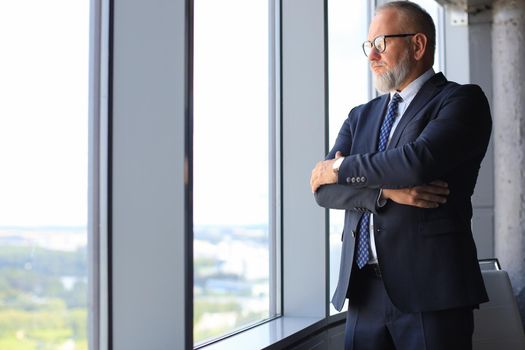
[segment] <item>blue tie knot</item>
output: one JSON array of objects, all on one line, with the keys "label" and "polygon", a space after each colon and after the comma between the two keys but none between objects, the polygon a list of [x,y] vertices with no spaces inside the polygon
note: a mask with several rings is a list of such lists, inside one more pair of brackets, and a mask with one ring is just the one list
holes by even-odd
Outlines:
[{"label": "blue tie knot", "polygon": [[392,97],[390,103],[390,104],[394,104],[395,103],[396,105],[403,100],[401,96],[397,93],[395,93]]}]

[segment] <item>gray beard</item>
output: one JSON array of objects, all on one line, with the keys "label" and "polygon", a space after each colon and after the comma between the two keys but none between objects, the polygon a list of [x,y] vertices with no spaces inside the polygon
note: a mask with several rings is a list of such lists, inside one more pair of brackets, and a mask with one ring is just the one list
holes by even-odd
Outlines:
[{"label": "gray beard", "polygon": [[382,93],[386,93],[397,89],[406,79],[410,72],[411,63],[409,59],[409,54],[407,51],[395,67],[381,75],[377,74],[373,74],[373,80],[374,86],[378,91]]}]

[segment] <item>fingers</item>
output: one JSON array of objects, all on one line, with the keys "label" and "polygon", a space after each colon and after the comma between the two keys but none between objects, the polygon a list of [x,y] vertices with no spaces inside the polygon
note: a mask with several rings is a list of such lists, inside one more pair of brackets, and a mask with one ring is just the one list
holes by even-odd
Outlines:
[{"label": "fingers", "polygon": [[424,185],[415,187],[410,190],[411,201],[410,205],[422,208],[435,208],[440,207],[438,206],[447,202],[447,196],[449,192],[448,188],[442,186],[430,185]]},{"label": "fingers", "polygon": [[310,182],[311,190],[313,194],[317,189],[318,187],[317,183],[318,181],[318,173],[317,168],[318,170],[318,165],[316,165],[316,167],[312,170]]},{"label": "fingers", "polygon": [[319,181],[315,180],[312,180],[311,183],[311,189],[312,193],[315,193],[319,187],[320,186]]},{"label": "fingers", "polygon": [[435,208],[439,207],[439,203],[435,202],[436,201],[417,200],[410,204],[410,205],[415,207],[432,209]]},{"label": "fingers", "polygon": [[337,159],[343,156],[342,152],[338,151],[337,151],[335,155],[335,159]]},{"label": "fingers", "polygon": [[337,174],[333,170],[333,164],[336,160],[327,160],[318,162],[314,169],[312,170],[310,182],[312,192],[314,192],[322,185],[336,183],[337,181]]},{"label": "fingers", "polygon": [[312,178],[310,182],[311,189],[312,193],[315,193],[317,189],[319,186],[316,181]]},{"label": "fingers", "polygon": [[435,180],[429,183],[432,185],[446,188],[448,187],[448,183],[440,180]]},{"label": "fingers", "polygon": [[436,208],[447,202],[447,196],[451,193],[446,182],[440,180],[436,180],[427,185],[423,185],[409,188],[393,190],[383,189],[382,196],[397,203],[422,208]]},{"label": "fingers", "polygon": [[310,184],[312,193],[316,192],[316,191],[320,186],[322,184],[322,180],[323,162],[321,161],[322,162],[318,162],[312,171],[311,175]]},{"label": "fingers", "polygon": [[425,193],[441,195],[447,196],[450,192],[450,191],[447,187],[432,185],[423,185],[421,186],[417,186],[412,189],[419,193]]},{"label": "fingers", "polygon": [[443,204],[447,202],[447,198],[444,196],[442,196],[430,193],[420,193],[416,196],[415,197],[415,201],[419,201],[432,202],[438,204]]}]

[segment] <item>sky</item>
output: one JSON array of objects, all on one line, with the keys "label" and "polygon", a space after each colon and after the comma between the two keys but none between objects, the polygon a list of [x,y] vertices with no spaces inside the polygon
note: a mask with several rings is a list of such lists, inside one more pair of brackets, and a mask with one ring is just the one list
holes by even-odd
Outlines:
[{"label": "sky", "polygon": [[[0,226],[81,226],[86,224],[87,214],[89,0],[1,0],[0,5],[0,41],[2,45],[0,66]],[[257,0],[200,0],[195,2],[194,141],[194,211],[196,224],[259,224],[268,222],[269,163],[268,101],[268,2]],[[368,67],[360,46],[368,31],[363,24],[366,4],[343,0],[331,0],[329,4],[330,52],[330,145],[351,107],[367,101],[368,94],[364,85]],[[420,0],[420,4],[432,9],[434,0]],[[243,15],[232,17],[231,12]]]},{"label": "sky", "polygon": [[230,0],[226,1],[200,0],[195,2],[194,57],[194,224],[199,225],[243,225],[264,224],[268,222],[269,152],[269,119],[268,20],[268,1]]},{"label": "sky", "polygon": [[[259,224],[268,222],[268,138],[268,54],[268,2],[259,0],[195,0],[194,78],[194,222],[199,225],[230,224]],[[366,39],[368,30],[366,21],[367,1],[329,0],[329,75],[330,145],[334,142],[337,133],[351,108],[368,101],[368,62],[361,49],[362,42]],[[419,0],[420,4],[428,8],[435,6],[434,0]],[[305,120],[324,116],[305,116]],[[305,183],[305,191],[310,190]]]},{"label": "sky", "polygon": [[2,45],[0,59],[0,226],[83,226],[87,221],[88,60],[89,44],[89,0],[1,0],[0,5],[0,41]]}]

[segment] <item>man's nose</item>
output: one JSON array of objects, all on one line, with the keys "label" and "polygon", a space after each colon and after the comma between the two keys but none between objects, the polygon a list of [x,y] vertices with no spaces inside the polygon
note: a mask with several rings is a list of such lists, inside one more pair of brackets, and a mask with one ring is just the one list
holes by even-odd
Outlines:
[{"label": "man's nose", "polygon": [[377,51],[378,50],[374,47],[373,46],[369,53],[368,58],[371,61],[375,61],[380,60],[381,56],[381,54]]}]

